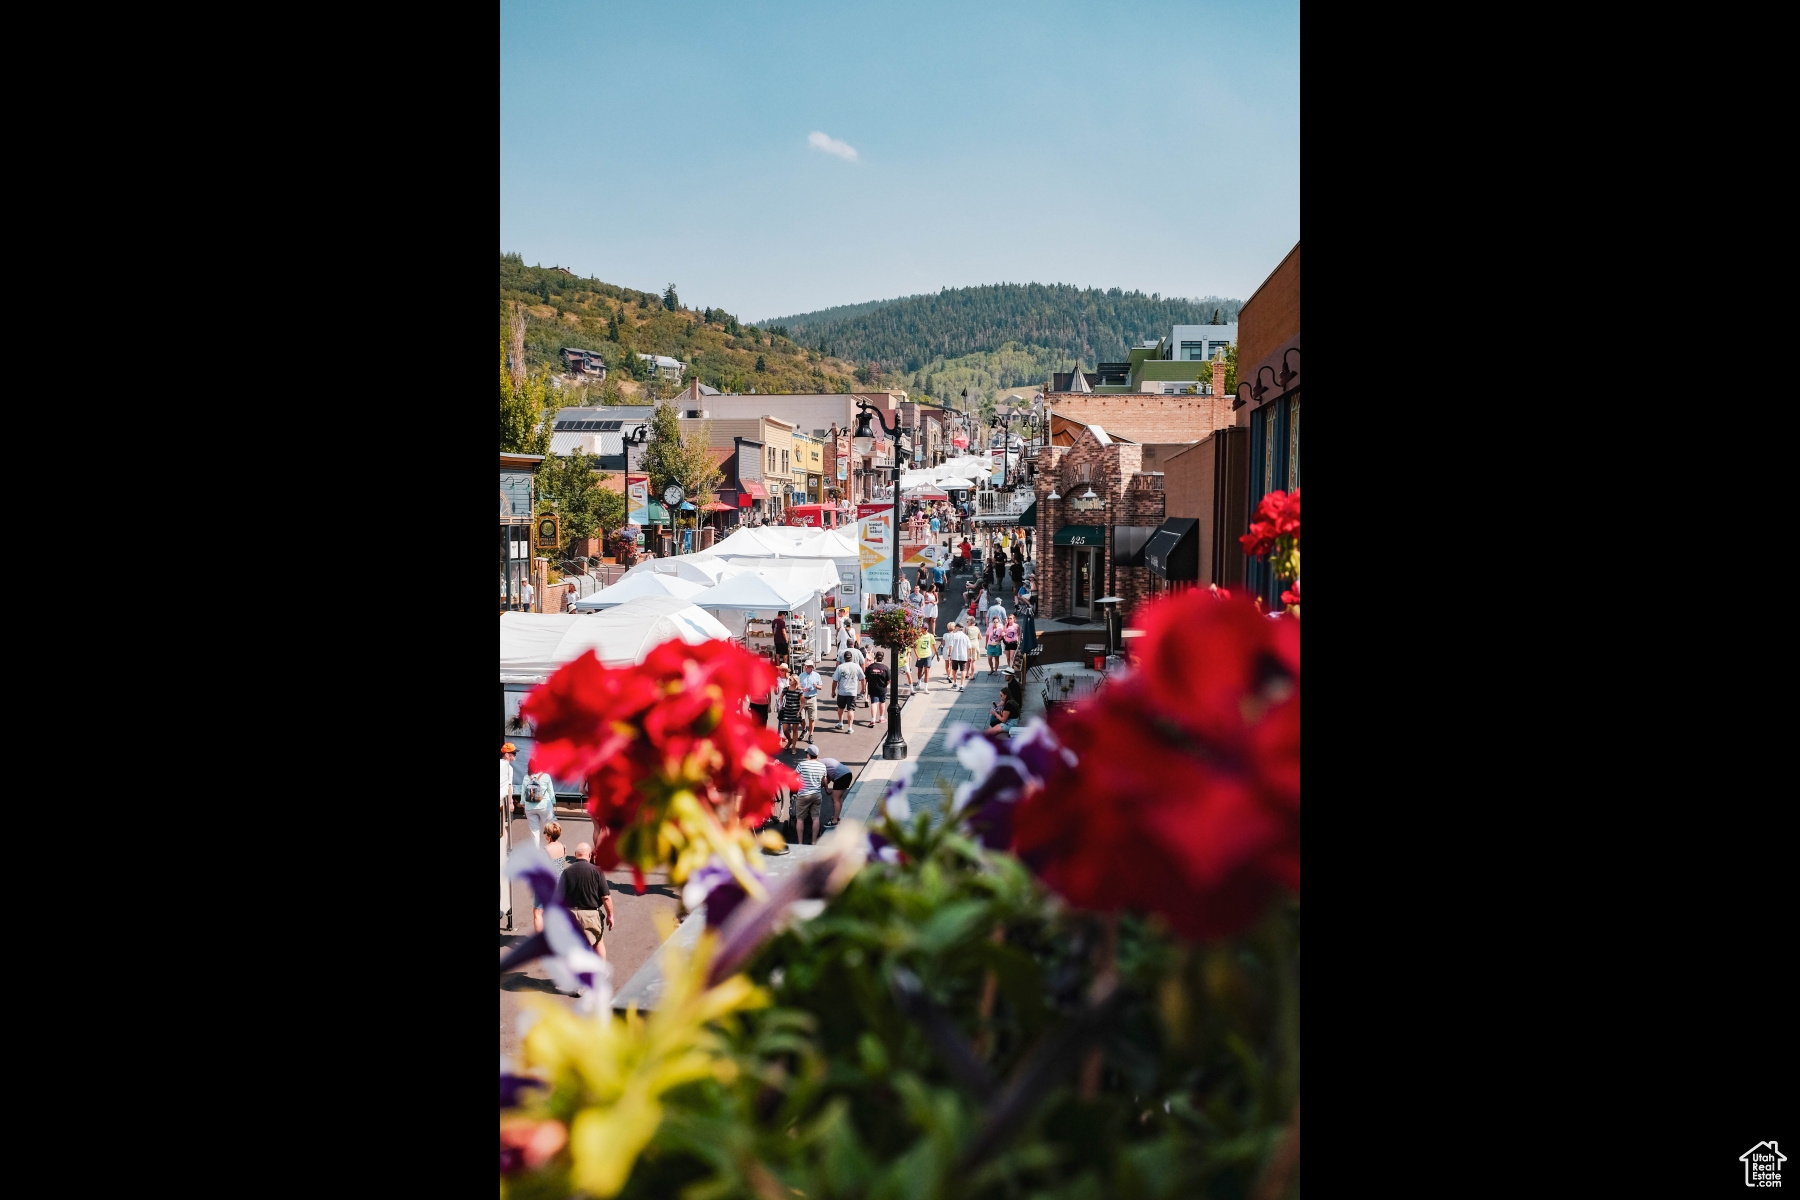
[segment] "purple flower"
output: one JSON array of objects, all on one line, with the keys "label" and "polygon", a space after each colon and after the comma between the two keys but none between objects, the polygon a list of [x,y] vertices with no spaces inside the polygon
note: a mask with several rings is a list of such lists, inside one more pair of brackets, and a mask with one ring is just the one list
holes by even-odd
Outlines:
[{"label": "purple flower", "polygon": [[916,760],[906,760],[899,764],[882,795],[881,807],[888,819],[898,822],[904,822],[910,819],[911,813],[907,791],[918,764]]},{"label": "purple flower", "polygon": [[948,742],[962,764],[973,772],[975,777],[957,786],[953,799],[951,813],[961,818],[982,844],[991,849],[1006,849],[1011,845],[1013,816],[1018,802],[1031,790],[1041,786],[1052,765],[1060,759],[1073,766],[1075,757],[1055,737],[1040,719],[1034,719],[1019,736],[1007,737],[999,730],[980,732],[960,723],[952,726]]},{"label": "purple flower", "polygon": [[[690,912],[704,910],[704,918],[708,928],[719,929],[748,894],[721,858],[716,855],[690,875],[682,893],[683,903]],[[751,866],[750,871],[766,887],[768,878]]]}]

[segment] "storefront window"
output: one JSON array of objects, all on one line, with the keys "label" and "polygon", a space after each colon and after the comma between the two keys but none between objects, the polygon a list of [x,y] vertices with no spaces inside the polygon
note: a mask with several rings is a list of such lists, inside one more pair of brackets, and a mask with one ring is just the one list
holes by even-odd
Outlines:
[{"label": "storefront window", "polygon": [[1300,486],[1300,396],[1294,395],[1288,402],[1288,423],[1289,435],[1288,442],[1287,483],[1289,490],[1297,490]]}]

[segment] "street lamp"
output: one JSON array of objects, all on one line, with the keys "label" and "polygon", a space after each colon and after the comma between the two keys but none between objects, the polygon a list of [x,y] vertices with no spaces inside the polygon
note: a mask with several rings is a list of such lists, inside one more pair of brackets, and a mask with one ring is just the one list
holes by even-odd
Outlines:
[{"label": "street lamp", "polygon": [[[887,760],[898,760],[907,758],[907,746],[902,733],[899,708],[899,656],[905,652],[903,647],[888,647],[895,657],[889,679],[888,729],[882,748],[882,757]],[[890,535],[890,602],[898,605],[898,584],[902,567],[900,559],[898,521],[899,480],[905,467],[897,462],[884,469],[892,472]],[[859,454],[868,454],[873,448],[872,416],[891,439],[895,437],[896,427],[890,426],[876,409],[864,402],[857,401],[859,414],[853,442]]]}]

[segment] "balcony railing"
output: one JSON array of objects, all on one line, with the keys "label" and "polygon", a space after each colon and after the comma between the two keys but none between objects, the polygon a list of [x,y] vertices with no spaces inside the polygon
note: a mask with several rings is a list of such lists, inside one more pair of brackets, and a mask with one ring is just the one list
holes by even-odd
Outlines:
[{"label": "balcony railing", "polygon": [[1023,490],[1004,492],[985,490],[977,493],[977,505],[976,510],[978,515],[1015,516],[1023,513],[1035,499],[1034,493]]}]

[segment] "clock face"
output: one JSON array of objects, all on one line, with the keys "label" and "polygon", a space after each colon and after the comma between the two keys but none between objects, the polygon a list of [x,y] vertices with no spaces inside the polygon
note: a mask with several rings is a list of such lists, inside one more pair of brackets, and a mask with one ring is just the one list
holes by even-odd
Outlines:
[{"label": "clock face", "polygon": [[670,485],[663,494],[666,505],[672,506],[680,503],[684,495],[682,488],[677,485]]}]

